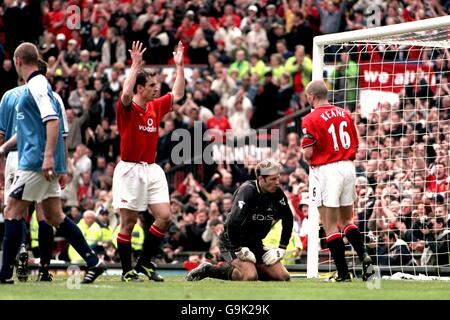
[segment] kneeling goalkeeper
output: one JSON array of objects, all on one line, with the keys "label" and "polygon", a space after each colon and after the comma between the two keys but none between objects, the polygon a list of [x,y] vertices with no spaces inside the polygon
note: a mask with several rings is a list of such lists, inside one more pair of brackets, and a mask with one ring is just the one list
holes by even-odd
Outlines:
[{"label": "kneeling goalkeeper", "polygon": [[[293,225],[293,215],[291,211],[285,193],[279,188],[280,176],[280,165],[272,160],[263,160],[257,164],[255,169],[257,179],[243,183],[234,193],[232,209],[225,222],[225,228],[220,237],[220,244],[221,254],[227,263],[222,266],[215,266],[208,262],[204,262],[190,272],[185,279],[189,281],[198,281],[208,277],[225,280],[244,281],[266,280],[279,281],[288,281],[291,277],[281,262],[285,254],[287,245],[291,236]],[[279,248],[264,248],[262,241],[271,229],[271,226],[280,219],[282,220],[282,231]]]}]

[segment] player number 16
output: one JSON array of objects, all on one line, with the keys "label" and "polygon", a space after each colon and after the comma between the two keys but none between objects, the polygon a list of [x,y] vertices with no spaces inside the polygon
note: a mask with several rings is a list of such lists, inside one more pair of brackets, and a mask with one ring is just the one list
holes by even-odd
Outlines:
[{"label": "player number 16", "polygon": [[[339,126],[339,137],[341,144],[344,149],[348,149],[350,147],[351,141],[349,133],[344,129],[348,127],[347,121],[342,121]],[[332,136],[333,141],[334,149],[336,152],[340,150],[339,147],[336,135],[336,130],[334,124],[331,124],[331,125],[328,130],[328,131]]]}]

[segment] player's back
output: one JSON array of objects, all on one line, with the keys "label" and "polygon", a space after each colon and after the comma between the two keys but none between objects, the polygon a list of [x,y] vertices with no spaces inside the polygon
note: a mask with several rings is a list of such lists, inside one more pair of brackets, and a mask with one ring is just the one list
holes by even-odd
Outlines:
[{"label": "player's back", "polygon": [[25,86],[23,85],[9,90],[4,94],[0,103],[0,131],[4,136],[4,141],[9,140],[14,134],[16,129],[17,107],[19,99],[22,94],[25,90]]},{"label": "player's back", "polygon": [[348,112],[341,108],[331,105],[321,106],[317,108],[303,119],[302,124],[303,134],[312,136],[310,146],[313,146],[314,150],[312,157],[309,162],[311,166],[317,166],[345,160],[354,160],[356,154],[358,143],[358,136],[353,121]]},{"label": "player's back", "polygon": [[[19,100],[17,114],[17,143],[19,151],[19,169],[24,170],[40,171],[42,165],[44,152],[46,145],[46,121],[62,119],[62,108],[59,102],[54,95],[51,87],[46,78],[42,75],[38,74],[29,79],[24,91]],[[64,130],[60,123],[58,134],[59,135],[54,155],[55,165],[55,172],[62,173],[66,171],[64,143],[62,137]]]}]

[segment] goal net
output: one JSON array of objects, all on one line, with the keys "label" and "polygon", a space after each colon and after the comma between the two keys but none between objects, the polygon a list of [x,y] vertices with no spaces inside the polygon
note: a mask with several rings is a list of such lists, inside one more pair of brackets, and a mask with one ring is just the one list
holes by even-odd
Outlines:
[{"label": "goal net", "polygon": [[[450,73],[450,16],[426,20],[316,37],[314,41],[313,64],[313,79],[325,79],[330,89],[329,101],[351,111],[360,136],[359,147],[355,163],[357,174],[356,192],[358,196],[354,208],[354,222],[360,229],[366,246],[374,261],[383,272],[391,273],[400,272],[442,276],[449,275],[450,237],[449,224],[450,160]],[[334,265],[321,232],[317,208],[310,208],[310,224],[316,227],[308,236],[308,277],[317,277],[319,271],[333,271]],[[360,262],[348,243],[346,254],[348,264],[356,273],[360,273]]]}]

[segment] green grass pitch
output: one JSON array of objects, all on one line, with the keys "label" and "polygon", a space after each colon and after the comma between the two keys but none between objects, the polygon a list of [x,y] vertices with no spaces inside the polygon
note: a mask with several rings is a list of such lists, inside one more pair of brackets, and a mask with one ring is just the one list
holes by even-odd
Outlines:
[{"label": "green grass pitch", "polygon": [[17,282],[13,285],[0,285],[0,299],[23,300],[94,300],[98,299],[107,300],[123,299],[128,300],[223,300],[274,300],[338,300],[342,299],[385,300],[409,299],[432,300],[450,300],[450,281],[404,281],[380,280],[379,289],[369,289],[366,283],[359,279],[346,283],[327,283],[317,279],[294,278],[285,283],[275,282],[235,282],[207,279],[197,282],[185,282],[182,276],[167,276],[162,284],[148,281],[141,283],[122,283],[119,276],[101,276],[95,283],[88,285],[83,285],[79,288],[70,289],[67,283],[67,276],[57,275],[52,283],[35,283],[35,276],[31,276],[27,283]]}]

